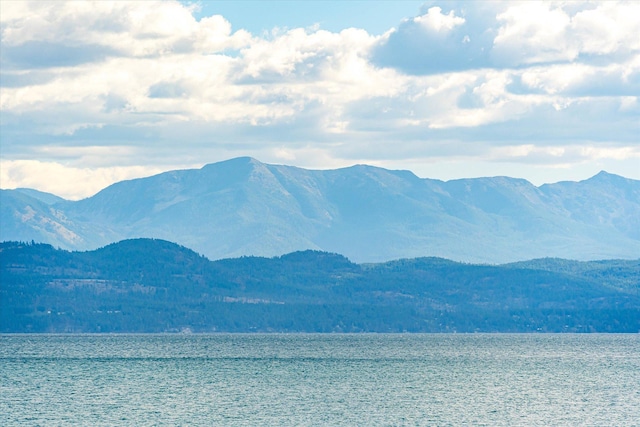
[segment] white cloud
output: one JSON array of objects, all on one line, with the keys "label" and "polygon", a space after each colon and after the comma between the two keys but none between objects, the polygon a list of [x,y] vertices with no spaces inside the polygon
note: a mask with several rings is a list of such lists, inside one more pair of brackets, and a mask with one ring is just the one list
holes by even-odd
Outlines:
[{"label": "white cloud", "polygon": [[568,9],[580,4],[568,2],[531,1],[529,2],[514,2],[504,11],[496,16],[500,26],[494,41],[492,56],[500,63],[510,65],[543,63],[547,62],[584,60],[580,56],[591,55],[599,56],[608,55],[621,55],[626,56],[640,50],[640,39],[637,35],[640,24],[640,2],[618,2],[610,1],[592,4],[584,3],[584,9],[573,12]]},{"label": "white cloud", "polygon": [[498,21],[502,24],[494,41],[494,55],[504,62],[509,64],[549,62],[556,61],[573,60],[579,52],[567,43],[565,33],[571,21],[570,17],[559,7],[555,7],[551,2],[531,2],[518,2],[497,16]]},{"label": "white cloud", "polygon": [[620,98],[620,106],[619,108],[621,112],[633,112],[640,113],[640,105],[639,100],[637,96],[625,96]]},{"label": "white cloud", "polygon": [[143,2],[107,1],[80,2],[76,1],[26,1],[26,2],[4,2],[0,22],[3,26],[2,37],[3,44],[8,47],[19,46],[29,42],[42,41],[58,43],[71,46],[88,45],[106,46],[121,55],[140,57],[161,56],[169,53],[196,51],[204,53],[220,52],[225,49],[237,49],[249,44],[251,37],[245,30],[231,34],[231,24],[221,16],[210,16],[197,21],[192,14],[193,10],[175,1],[147,1]]},{"label": "white cloud", "polygon": [[638,34],[640,19],[640,3],[633,1],[620,2],[606,1],[597,4],[596,8],[579,11],[573,16],[569,35],[579,47],[580,52],[587,54],[601,55],[636,52],[640,51],[640,38]]},{"label": "white cloud", "polygon": [[527,144],[523,145],[519,145],[498,147],[492,148],[487,158],[499,161],[512,161],[519,158],[524,159],[526,163],[553,164],[565,165],[577,162],[608,160],[617,160],[636,159],[640,160],[640,147],[613,147],[588,145],[574,146],[570,145],[566,146],[559,145],[555,146],[537,146],[533,144]]},{"label": "white cloud", "polygon": [[631,96],[640,93],[640,55],[627,62],[612,63],[602,66],[579,63],[556,64],[545,66],[528,68],[520,73],[522,83],[531,90],[541,91],[550,95],[559,94],[574,96],[589,96],[610,95]]},{"label": "white cloud", "polygon": [[455,27],[464,24],[465,19],[459,16],[455,16],[455,12],[452,10],[446,15],[442,13],[442,8],[435,6],[428,9],[427,13],[423,15],[414,18],[414,22],[418,23],[430,30],[437,32],[447,32],[451,30]]},{"label": "white cloud", "polygon": [[74,167],[55,162],[46,162],[35,160],[0,160],[0,182],[3,188],[18,188],[22,187],[33,188],[52,193],[64,198],[75,200],[92,195],[114,182],[146,176],[161,172],[161,168],[140,166],[91,168]]}]

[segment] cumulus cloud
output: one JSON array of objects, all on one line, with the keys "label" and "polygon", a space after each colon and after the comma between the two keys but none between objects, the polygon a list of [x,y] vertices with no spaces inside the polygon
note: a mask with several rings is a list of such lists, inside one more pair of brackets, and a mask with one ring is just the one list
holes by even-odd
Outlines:
[{"label": "cumulus cloud", "polygon": [[425,27],[429,31],[437,33],[445,33],[450,31],[454,28],[464,23],[465,19],[454,14],[456,13],[452,10],[446,15],[442,13],[442,9],[437,6],[429,8],[426,14],[413,18],[413,21]]},{"label": "cumulus cloud", "polygon": [[393,29],[382,38],[372,51],[372,62],[380,66],[397,68],[408,74],[421,75],[481,68],[489,64],[496,23],[496,3],[477,2],[472,5],[464,2],[442,2],[442,7],[426,5],[422,14],[414,18],[405,20],[399,24],[398,28]]},{"label": "cumulus cloud", "polygon": [[65,1],[26,1],[22,2],[6,2],[2,7],[2,45],[10,48],[24,46],[30,43],[43,43],[72,51],[88,51],[87,47],[104,46],[107,51],[119,56],[138,57],[156,57],[172,53],[184,53],[196,51],[206,53],[212,53],[243,47],[250,41],[250,34],[241,30],[231,34],[231,24],[221,16],[206,17],[197,22],[193,15],[193,9],[174,1],[151,1],[139,2],[99,1],[87,2]]},{"label": "cumulus cloud", "polygon": [[[287,162],[310,167],[330,167],[357,162],[378,163],[453,158],[475,158],[483,161],[546,162],[551,165],[590,161],[578,148],[591,146],[604,159],[637,159],[640,82],[640,4],[632,2],[433,2],[383,35],[375,36],[354,27],[336,33],[313,28],[295,28],[256,35],[235,27],[221,15],[195,19],[193,8],[175,1],[116,2],[28,1],[1,3],[0,95],[3,173],[1,187],[30,182],[23,170],[38,176],[37,168],[14,162],[36,161],[69,168],[68,178],[84,172],[88,180],[103,182],[98,176],[126,176],[119,168],[111,175],[90,174],[86,168],[104,171],[110,167],[132,168],[147,164],[137,171],[200,164],[236,155],[252,155],[266,161]],[[78,188],[76,194],[86,195],[88,188]]]},{"label": "cumulus cloud", "polygon": [[599,3],[578,2],[530,1],[514,2],[446,2],[447,14],[438,6],[430,7],[423,15],[404,21],[384,38],[374,52],[373,61],[381,65],[394,67],[413,74],[424,74],[485,67],[512,68],[544,63],[571,62],[575,61],[593,63],[606,57],[617,60],[633,58],[639,54],[640,42],[636,35],[640,20],[640,4],[636,2],[619,2],[611,1]]},{"label": "cumulus cloud", "polygon": [[639,21],[640,5],[636,2],[602,2],[594,8],[587,4],[583,10],[571,11],[571,4],[548,2],[524,2],[514,4],[496,16],[500,26],[494,41],[492,54],[497,64],[513,66],[542,63],[579,61],[588,63],[599,57],[612,56],[618,59],[636,55],[640,52],[640,42],[636,36]]},{"label": "cumulus cloud", "polygon": [[156,167],[135,166],[129,167],[112,167],[92,168],[72,167],[56,162],[46,162],[35,160],[0,160],[0,179],[3,188],[35,188],[45,192],[49,192],[70,200],[75,200],[92,195],[109,185],[118,181],[152,175],[162,171]]}]

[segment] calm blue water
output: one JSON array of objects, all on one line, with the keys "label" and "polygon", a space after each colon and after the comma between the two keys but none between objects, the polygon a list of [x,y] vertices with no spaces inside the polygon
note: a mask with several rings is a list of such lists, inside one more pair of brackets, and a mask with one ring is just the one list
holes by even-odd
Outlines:
[{"label": "calm blue water", "polygon": [[450,426],[471,425],[504,426],[640,426],[640,335],[246,335],[0,335],[0,426],[118,425],[329,426]]}]

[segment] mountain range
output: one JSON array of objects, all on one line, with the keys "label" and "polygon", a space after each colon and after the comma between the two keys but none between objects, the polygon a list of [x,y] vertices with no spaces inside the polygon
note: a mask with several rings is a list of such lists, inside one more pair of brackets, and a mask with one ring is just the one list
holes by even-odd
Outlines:
[{"label": "mountain range", "polygon": [[71,201],[31,189],[0,190],[0,240],[44,242],[68,250],[90,250],[129,238],[155,238],[176,242],[214,259],[253,255],[270,257],[307,249],[343,254],[355,262],[378,262],[401,258],[436,256],[464,262],[501,263],[548,257],[588,260],[617,258],[634,259],[640,255],[640,182],[604,172],[581,182],[562,182],[537,186],[521,179],[498,177],[444,181],[420,178],[408,171],[398,171],[363,165],[334,170],[309,170],[288,166],[267,164],[245,157],[207,165],[200,169],[172,171],[149,177],[118,182],[83,200]]},{"label": "mountain range", "polygon": [[247,257],[211,261],[189,249],[167,241],[152,239],[132,239],[108,245],[95,251],[71,252],[36,243],[0,242],[0,333],[174,332],[587,332],[640,332],[640,260],[610,260],[583,262],[548,258],[496,266],[460,263],[440,258],[405,259],[373,264],[357,264],[338,254],[307,250],[271,258]]}]

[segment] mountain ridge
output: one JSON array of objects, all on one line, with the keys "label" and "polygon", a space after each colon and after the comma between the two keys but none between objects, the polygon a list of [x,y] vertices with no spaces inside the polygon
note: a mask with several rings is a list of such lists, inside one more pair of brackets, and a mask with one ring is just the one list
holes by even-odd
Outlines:
[{"label": "mountain ridge", "polygon": [[340,254],[308,250],[268,258],[252,256],[212,261],[188,248],[160,239],[129,239],[91,251],[69,252],[44,244],[9,242],[0,243],[0,333],[48,332],[178,332],[185,329],[195,332],[584,332],[639,332],[640,328],[640,261],[611,260],[584,262],[555,259],[534,260],[502,266],[467,264],[440,258],[405,259],[373,264],[357,264]]},{"label": "mountain ridge", "polygon": [[270,256],[306,249],[343,253],[357,261],[382,261],[401,257],[438,256],[461,261],[499,263],[551,256],[581,260],[603,258],[633,258],[640,254],[640,182],[604,172],[582,181],[547,184],[537,187],[525,180],[506,177],[476,178],[445,181],[420,178],[411,172],[361,165],[332,170],[311,170],[283,165],[268,165],[248,156],[206,165],[199,169],[178,170],[112,184],[91,197],[77,201],[63,200],[48,204],[16,190],[2,190],[0,240],[35,240],[77,250],[93,249],[123,239],[139,237],[161,238],[191,247],[213,259],[247,255]]}]

